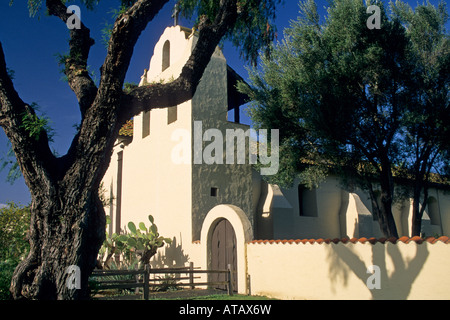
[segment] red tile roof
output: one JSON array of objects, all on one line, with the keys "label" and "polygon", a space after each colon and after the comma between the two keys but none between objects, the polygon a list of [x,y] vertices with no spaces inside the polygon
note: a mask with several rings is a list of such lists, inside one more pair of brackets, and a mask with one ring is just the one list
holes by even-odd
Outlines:
[{"label": "red tile roof", "polygon": [[364,238],[366,237],[359,238],[346,238],[338,239],[340,238],[329,239],[331,238],[323,239],[308,239],[286,240],[254,240],[249,242],[249,244],[308,244],[306,243],[315,244],[315,243],[320,244],[324,243],[328,244],[332,243],[336,244],[341,242],[345,244],[349,242],[354,243],[360,242],[361,243],[366,243],[375,244],[379,242],[383,244],[387,242],[390,242],[394,244],[400,241],[404,243],[415,242],[419,244],[426,242],[433,244],[439,241],[446,244],[450,244],[450,238],[446,236],[442,236],[438,238],[433,237],[423,238],[417,236],[413,237],[408,237],[404,236],[399,238]]}]

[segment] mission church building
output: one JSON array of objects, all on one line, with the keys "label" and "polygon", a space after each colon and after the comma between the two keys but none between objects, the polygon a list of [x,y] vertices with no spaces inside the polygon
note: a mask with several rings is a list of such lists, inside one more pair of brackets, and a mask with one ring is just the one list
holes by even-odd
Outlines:
[{"label": "mission church building", "polygon": [[[260,173],[252,168],[248,161],[244,164],[177,163],[173,159],[173,154],[183,139],[187,139],[192,152],[186,156],[194,158],[195,123],[201,122],[203,132],[209,129],[219,130],[225,138],[227,129],[248,131],[250,127],[239,123],[239,108],[245,101],[235,88],[236,82],[242,78],[229,66],[221,50],[217,48],[206,69],[195,94],[191,100],[170,108],[154,109],[134,117],[132,136],[120,136],[115,146],[113,156],[103,180],[111,204],[104,209],[111,216],[110,234],[124,232],[129,221],[147,222],[147,215],[152,214],[161,235],[172,239],[173,243],[162,248],[153,259],[153,265],[160,267],[180,267],[192,262],[203,269],[223,269],[231,263],[237,271],[238,292],[246,292],[247,274],[247,244],[255,240],[291,239],[378,238],[382,237],[378,223],[373,219],[369,197],[363,191],[349,192],[341,188],[337,177],[329,177],[317,189],[307,190],[297,183],[291,188],[286,189],[266,183]],[[140,86],[158,82],[169,82],[177,78],[199,39],[193,30],[176,25],[165,29],[154,49],[149,68],[141,78]],[[423,234],[429,235],[450,236],[450,197],[445,188],[433,187],[429,192],[428,204],[422,223]],[[393,211],[399,236],[411,236],[412,199],[393,206]],[[246,146],[248,151],[251,138],[247,137]],[[229,115],[234,113],[234,121],[228,121]],[[203,147],[208,146],[207,139],[202,139]]]}]

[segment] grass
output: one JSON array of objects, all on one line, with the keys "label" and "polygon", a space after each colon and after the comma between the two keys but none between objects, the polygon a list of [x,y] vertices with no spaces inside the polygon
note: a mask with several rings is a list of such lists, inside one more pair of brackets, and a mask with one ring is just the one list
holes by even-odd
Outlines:
[{"label": "grass", "polygon": [[[202,289],[190,290],[171,290],[164,292],[151,292],[149,295],[149,300],[153,301],[166,300],[178,300],[176,301],[185,300],[210,300],[208,301],[217,300],[225,300],[229,301],[234,300],[275,300],[277,299],[272,299],[265,296],[257,296],[259,295],[252,296],[240,294],[235,294],[232,296],[228,295],[225,291],[210,289],[212,290],[200,290]],[[94,299],[107,300],[142,300],[142,293],[137,294],[131,293],[127,295],[119,294],[117,291],[116,294],[101,292],[100,294],[94,297]]]},{"label": "grass", "polygon": [[161,295],[150,296],[150,300],[277,300],[264,296],[257,296],[259,295],[252,296],[240,294],[235,294],[231,296],[225,293],[217,293],[215,292],[202,294],[198,291],[197,294],[192,294],[188,291],[183,291],[184,294],[167,296]]},{"label": "grass", "polygon": [[[232,296],[225,294],[214,294],[212,295],[199,296],[185,297],[187,296],[175,298],[175,297],[168,298],[160,297],[150,297],[149,301],[158,301],[165,300],[163,301],[172,300],[180,301],[191,300],[196,300],[219,301],[225,301],[246,300],[250,300],[254,301],[261,300],[277,300],[263,296],[253,296],[241,295],[237,294]],[[127,295],[105,296],[99,300],[142,300],[142,296],[140,295]]]},{"label": "grass", "polygon": [[203,296],[195,297],[188,300],[277,300],[263,296],[257,296],[237,295],[232,295],[234,296],[226,295],[211,295],[207,296]]},{"label": "grass", "polygon": [[[173,287],[169,287],[169,290],[151,290],[149,293],[149,300],[155,301],[162,300],[175,300],[179,301],[188,300],[210,300],[208,301],[216,300],[220,301],[221,300],[231,301],[236,300],[276,300],[265,296],[255,295],[235,294],[230,297],[225,290],[216,288],[196,289],[179,288],[175,286]],[[142,291],[135,295],[134,290],[128,291],[119,291],[115,289],[113,290],[105,290],[97,292],[93,296],[94,299],[105,300],[142,300]]]}]

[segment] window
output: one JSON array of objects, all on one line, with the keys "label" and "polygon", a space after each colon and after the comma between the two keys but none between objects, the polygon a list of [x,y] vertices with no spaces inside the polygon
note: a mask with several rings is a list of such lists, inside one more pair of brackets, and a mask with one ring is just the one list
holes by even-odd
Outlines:
[{"label": "window", "polygon": [[218,195],[218,188],[212,187],[211,190],[211,197],[217,197]]},{"label": "window", "polygon": [[304,214],[303,197],[303,190],[305,189],[303,185],[299,185],[298,188],[298,196],[299,214],[300,216],[304,216],[306,214]]},{"label": "window", "polygon": [[150,111],[146,111],[148,112],[143,112],[142,117],[143,117],[142,122],[142,138],[143,138],[147,137],[150,133]]},{"label": "window", "polygon": [[305,187],[306,186],[300,184],[298,187],[298,195],[299,211],[299,215],[301,216],[314,217],[318,217],[317,210],[316,189],[309,189]]},{"label": "window", "polygon": [[164,71],[168,68],[170,67],[170,42],[167,40],[164,44],[163,48],[162,65],[162,71]]},{"label": "window", "polygon": [[170,124],[176,121],[177,119],[177,106],[173,106],[175,107],[169,107],[168,110],[168,124]]}]

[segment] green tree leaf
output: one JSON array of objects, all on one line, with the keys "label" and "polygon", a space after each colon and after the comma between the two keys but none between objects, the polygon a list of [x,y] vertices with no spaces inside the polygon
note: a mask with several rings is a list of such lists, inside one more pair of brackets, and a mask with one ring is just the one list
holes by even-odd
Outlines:
[{"label": "green tree leaf", "polygon": [[[250,85],[239,84],[239,90],[251,97],[250,116],[256,128],[280,129],[280,167],[277,175],[264,178],[272,183],[291,187],[295,181],[313,188],[326,176],[331,174],[340,176],[344,185],[361,188],[367,191],[373,199],[378,199],[373,190],[382,187],[382,205],[374,207],[374,214],[385,219],[377,219],[386,237],[398,236],[392,213],[392,204],[396,199],[394,180],[398,163],[409,163],[410,179],[438,165],[443,169],[449,162],[449,131],[450,123],[448,119],[450,42],[445,26],[448,16],[443,2],[436,8],[430,4],[418,5],[415,11],[399,0],[392,4],[391,15],[384,7],[383,2],[352,0],[337,0],[330,2],[326,18],[320,21],[315,0],[306,0],[300,4],[300,15],[285,32],[286,38],[275,46],[270,57],[261,56],[261,65],[250,70]],[[367,27],[367,7],[370,3],[380,6],[381,29],[371,30]],[[419,181],[418,187],[425,191],[426,183]]]}]

